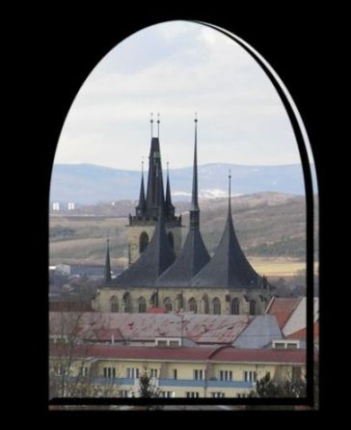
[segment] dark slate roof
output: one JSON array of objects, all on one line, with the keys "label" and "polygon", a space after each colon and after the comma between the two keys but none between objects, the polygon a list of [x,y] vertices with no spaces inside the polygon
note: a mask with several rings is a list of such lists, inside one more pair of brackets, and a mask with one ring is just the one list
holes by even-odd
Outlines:
[{"label": "dark slate roof", "polygon": [[134,264],[126,270],[112,282],[112,285],[116,286],[149,287],[155,286],[156,279],[172,264],[175,259],[175,255],[170,245],[165,228],[163,211],[161,205],[159,212],[159,218],[152,238],[149,245]]},{"label": "dark slate roof", "polygon": [[192,280],[191,286],[196,287],[231,288],[258,288],[260,283],[260,278],[254,270],[246,258],[240,246],[234,230],[231,211],[230,203],[228,209],[228,214],[224,231],[219,244],[212,259]]},{"label": "dark slate roof", "polygon": [[197,229],[190,229],[187,236],[184,246],[181,252],[174,263],[161,275],[157,281],[158,286],[176,287],[185,286],[189,286],[192,278],[207,264],[210,259],[208,252],[204,244],[200,231]]}]

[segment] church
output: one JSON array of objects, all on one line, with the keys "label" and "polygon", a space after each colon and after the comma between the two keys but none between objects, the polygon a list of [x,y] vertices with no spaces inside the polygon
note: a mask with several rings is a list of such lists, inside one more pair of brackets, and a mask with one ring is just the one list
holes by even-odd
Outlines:
[{"label": "church", "polygon": [[92,306],[96,311],[109,312],[143,313],[163,309],[168,312],[190,312],[202,314],[230,315],[252,315],[263,314],[271,297],[270,285],[265,277],[257,274],[242,251],[234,229],[231,204],[231,178],[229,174],[229,190],[227,216],[221,239],[212,257],[208,253],[201,234],[200,223],[200,210],[198,198],[197,133],[198,120],[195,116],[194,160],[193,165],[192,193],[189,211],[189,231],[182,247],[182,221],[181,216],[176,215],[171,195],[171,187],[168,169],[165,189],[164,187],[159,132],[160,119],[157,120],[158,136],[153,138],[153,119],[151,119],[151,142],[146,192],[144,181],[144,173],[142,168],[140,193],[134,216],[129,215],[128,240],[129,267],[116,278],[111,280],[111,272],[109,247],[107,243],[105,282],[98,290]]}]

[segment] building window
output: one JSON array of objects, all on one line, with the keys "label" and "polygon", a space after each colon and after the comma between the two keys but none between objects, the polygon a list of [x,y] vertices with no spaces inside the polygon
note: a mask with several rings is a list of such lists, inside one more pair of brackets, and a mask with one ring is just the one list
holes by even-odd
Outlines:
[{"label": "building window", "polygon": [[254,300],[250,300],[250,315],[256,315],[256,301]]},{"label": "building window", "polygon": [[139,378],[139,369],[137,368],[128,368],[126,369],[127,371],[127,378],[131,378],[136,379],[134,378]]},{"label": "building window", "polygon": [[145,313],[146,311],[146,301],[144,297],[140,297],[138,301],[138,309],[139,313]]},{"label": "building window", "polygon": [[164,306],[167,310],[168,311],[172,311],[172,303],[170,298],[168,297],[164,299]]},{"label": "building window", "polygon": [[178,376],[177,369],[173,369],[173,379],[177,380],[178,378]]},{"label": "building window", "polygon": [[211,397],[216,398],[223,398],[225,397],[225,393],[221,392],[212,392],[211,395]]},{"label": "building window", "polygon": [[184,307],[183,301],[183,297],[182,294],[180,294],[177,296],[176,303],[176,311],[179,311],[183,309]]},{"label": "building window", "polygon": [[161,397],[166,398],[171,398],[175,397],[175,392],[171,391],[161,391],[160,393]]},{"label": "building window", "polygon": [[113,313],[115,313],[119,311],[119,305],[118,300],[116,296],[112,296],[110,300],[110,311]]},{"label": "building window", "polygon": [[141,254],[147,247],[149,243],[149,237],[147,233],[146,232],[142,232],[139,239],[139,253]]},{"label": "building window", "polygon": [[171,247],[174,251],[174,237],[172,232],[169,232],[167,236],[168,236],[168,239]]},{"label": "building window", "polygon": [[189,311],[196,313],[197,313],[197,304],[195,299],[193,298],[191,298],[188,303],[189,309]]},{"label": "building window", "polygon": [[103,370],[103,377],[106,379],[112,379],[116,378],[116,369],[114,368],[108,367],[104,367]]},{"label": "building window", "polygon": [[124,294],[123,299],[124,308],[124,312],[128,312],[127,313],[132,311],[131,302],[131,297],[129,292],[128,292]]},{"label": "building window", "polygon": [[203,308],[204,314],[209,314],[209,300],[207,295],[204,295],[203,298]]},{"label": "building window", "polygon": [[297,343],[287,343],[287,348],[290,349],[297,349],[297,345],[298,347]]},{"label": "building window", "polygon": [[80,368],[80,373],[79,371],[80,376],[84,377],[88,377],[89,373],[89,368],[85,366],[84,366]]},{"label": "building window", "polygon": [[244,371],[244,381],[249,382],[255,382],[257,378],[257,374],[256,371]]},{"label": "building window", "polygon": [[158,374],[158,369],[150,369],[150,377],[153,378],[157,378]]},{"label": "building window", "polygon": [[186,397],[189,398],[199,398],[199,392],[186,392]]},{"label": "building window", "polygon": [[204,370],[196,370],[198,369],[194,370],[194,380],[204,380],[205,372]]},{"label": "building window", "polygon": [[222,370],[220,371],[219,372],[219,380],[222,381],[232,381],[233,379],[233,372],[231,371],[226,370]]},{"label": "building window", "polygon": [[240,311],[239,303],[239,299],[237,298],[236,298],[232,300],[231,305],[231,314],[234,315],[239,315]]},{"label": "building window", "polygon": [[167,341],[162,340],[158,340],[157,342],[157,346],[160,347],[167,347],[168,344]]},{"label": "building window", "polygon": [[220,315],[221,313],[221,307],[220,300],[218,298],[214,298],[212,302],[213,312],[213,314]]},{"label": "building window", "polygon": [[180,346],[180,342],[177,340],[170,340],[169,342],[169,346],[172,347],[176,347]]}]

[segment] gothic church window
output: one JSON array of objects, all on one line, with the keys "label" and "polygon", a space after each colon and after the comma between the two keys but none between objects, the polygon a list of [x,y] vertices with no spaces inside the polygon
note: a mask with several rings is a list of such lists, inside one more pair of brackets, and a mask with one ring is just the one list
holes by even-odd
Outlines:
[{"label": "gothic church window", "polygon": [[139,253],[141,254],[147,247],[149,243],[149,237],[147,233],[146,232],[142,232],[139,239]]}]

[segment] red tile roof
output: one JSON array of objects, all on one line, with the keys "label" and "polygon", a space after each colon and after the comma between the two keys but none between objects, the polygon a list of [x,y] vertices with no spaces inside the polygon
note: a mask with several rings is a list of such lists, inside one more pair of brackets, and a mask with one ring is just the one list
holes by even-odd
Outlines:
[{"label": "red tile roof", "polygon": [[280,329],[282,329],[294,310],[301,300],[301,297],[297,298],[274,298],[268,309],[268,314],[272,315],[276,317]]},{"label": "red tile roof", "polygon": [[[74,355],[77,357],[81,356],[105,359],[136,360],[186,361],[194,361],[199,362],[209,360],[215,362],[235,362],[242,363],[246,362],[263,363],[290,363],[303,364],[306,360],[305,350],[299,350],[247,349],[238,349],[226,346],[217,348],[209,348],[201,347],[197,348],[171,347],[166,348],[156,347],[116,346],[79,345],[74,348]],[[56,344],[50,345],[50,356],[64,356],[69,347],[68,345]]]},{"label": "red tile roof", "polygon": [[[307,334],[306,328],[304,328],[302,329],[297,331],[293,333],[288,336],[288,339],[295,339],[302,340],[306,340],[306,332]],[[317,323],[314,323],[314,328],[313,330],[314,334],[314,338],[315,340],[319,338],[319,322],[315,322]]]}]

